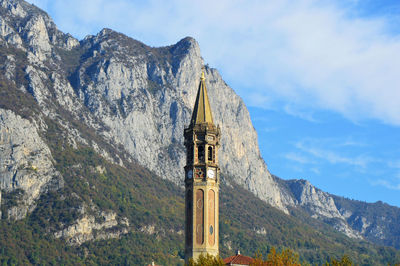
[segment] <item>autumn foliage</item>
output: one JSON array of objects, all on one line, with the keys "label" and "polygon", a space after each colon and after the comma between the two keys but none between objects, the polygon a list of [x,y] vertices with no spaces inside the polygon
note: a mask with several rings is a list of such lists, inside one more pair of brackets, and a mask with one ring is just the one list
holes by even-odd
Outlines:
[{"label": "autumn foliage", "polygon": [[301,266],[301,264],[299,260],[299,255],[291,250],[289,249],[285,249],[280,252],[280,253],[276,251],[277,250],[273,247],[267,257],[267,260],[263,261],[262,256],[259,252],[257,253],[256,254],[254,263],[250,264],[253,266]]},{"label": "autumn foliage", "polygon": [[195,262],[192,258],[189,261],[188,265],[191,266],[223,266],[225,265],[221,257],[217,256],[218,257],[215,257],[207,253],[206,255],[201,254]]}]

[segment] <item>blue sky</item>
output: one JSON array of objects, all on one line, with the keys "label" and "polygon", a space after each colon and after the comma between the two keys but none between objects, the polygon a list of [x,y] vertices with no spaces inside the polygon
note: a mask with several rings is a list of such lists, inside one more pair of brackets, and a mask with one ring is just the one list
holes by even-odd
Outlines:
[{"label": "blue sky", "polygon": [[380,200],[400,207],[400,0],[347,0],[325,1],[304,0],[292,1],[286,0],[268,1],[246,0],[195,1],[175,0],[167,1],[99,0],[71,1],[51,0],[30,0],[36,5],[48,12],[62,31],[68,32],[80,40],[89,34],[95,34],[105,27],[116,30],[152,46],[170,45],[187,36],[192,36],[199,42],[205,62],[218,69],[227,83],[242,97],[249,108],[253,123],[258,133],[261,152],[271,172],[285,179],[304,178],[325,191],[350,198],[371,202]]}]

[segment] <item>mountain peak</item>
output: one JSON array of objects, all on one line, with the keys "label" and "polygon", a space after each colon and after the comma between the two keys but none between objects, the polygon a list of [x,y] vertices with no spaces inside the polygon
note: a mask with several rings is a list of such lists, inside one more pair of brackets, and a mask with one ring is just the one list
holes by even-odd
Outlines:
[{"label": "mountain peak", "polygon": [[189,46],[199,46],[198,42],[192,37],[188,36],[182,39],[179,42],[178,41],[176,45]]},{"label": "mountain peak", "polygon": [[[152,47],[111,29],[104,28],[96,36],[88,36],[79,44],[74,38],[59,31],[49,16],[38,8],[21,0],[0,0],[1,26],[0,36],[10,47],[19,48],[18,53],[11,49],[4,50],[4,71],[0,71],[0,77],[14,86],[0,86],[5,91],[0,98],[3,102],[13,102],[12,93],[21,93],[28,98],[22,104],[34,99],[45,117],[49,116],[49,126],[43,117],[38,123],[52,130],[54,123],[59,123],[65,130],[69,146],[78,147],[81,143],[91,147],[106,159],[114,162],[111,153],[117,158],[120,151],[128,161],[136,161],[161,177],[182,186],[185,155],[182,133],[186,123],[190,120],[198,86],[200,70],[204,64],[198,43],[193,37],[185,37],[173,45],[157,48]],[[383,232],[378,235],[370,235],[372,240],[399,246],[400,242],[393,237],[393,230],[399,223],[391,217],[400,217],[386,214],[366,216],[363,208],[354,207],[359,203],[350,203],[337,199],[313,186],[306,180],[288,181],[272,178],[259,152],[257,137],[248,112],[242,100],[223,80],[217,70],[206,67],[205,72],[210,104],[213,108],[213,118],[224,133],[221,139],[220,167],[227,185],[237,183],[264,201],[289,213],[288,208],[300,208],[310,214],[310,218],[319,218],[352,237],[358,237],[347,225],[355,225],[355,229],[364,234],[371,232]],[[22,177],[33,177],[26,185],[39,183],[49,178],[36,169],[36,165],[44,165],[36,162],[29,167],[14,163],[12,152],[18,149],[9,142],[9,153],[0,153],[0,162],[10,161],[13,166],[7,170],[12,181],[13,169],[18,170],[18,176],[26,172]],[[374,218],[382,216],[389,222],[377,227]],[[20,189],[29,192],[19,180],[10,190]],[[20,147],[21,156],[35,156]],[[25,142],[34,143],[28,137],[33,134],[27,134]],[[0,193],[4,192],[4,184],[0,182]],[[391,212],[397,214],[400,210],[392,208]],[[122,165],[125,161],[114,159]],[[22,98],[16,94],[15,99]]]},{"label": "mountain peak", "polygon": [[174,46],[176,51],[177,50],[192,50],[190,49],[196,50],[200,50],[198,42],[193,38],[191,37],[186,37],[178,41]]},{"label": "mountain peak", "polygon": [[12,15],[20,17],[25,17],[26,15],[27,14],[25,10],[27,6],[27,3],[23,1],[17,0],[0,0],[0,6],[5,9],[9,11]]},{"label": "mountain peak", "polygon": [[34,5],[21,0],[0,0],[1,17],[0,20],[3,29],[0,34],[7,42],[23,50],[28,46],[30,51],[35,55],[37,60],[44,60],[51,51],[53,46],[55,46],[69,50],[78,45],[78,41],[69,34],[65,34],[58,30],[55,24],[48,14]]},{"label": "mountain peak", "polygon": [[33,17],[39,15],[44,16],[46,19],[51,20],[51,19],[46,12],[34,5],[22,0],[0,0],[0,7],[3,8],[8,11],[8,15],[10,15],[24,18],[24,17],[28,16]]}]

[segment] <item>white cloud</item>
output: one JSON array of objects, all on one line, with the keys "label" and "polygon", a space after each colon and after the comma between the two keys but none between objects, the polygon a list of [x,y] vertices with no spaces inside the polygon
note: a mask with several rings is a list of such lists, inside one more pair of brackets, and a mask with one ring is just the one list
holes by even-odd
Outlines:
[{"label": "white cloud", "polygon": [[322,174],[321,173],[319,169],[315,167],[309,169],[314,173],[318,175]]},{"label": "white cloud", "polygon": [[285,105],[283,108],[283,109],[286,113],[295,117],[301,118],[301,119],[316,123],[317,121],[318,123],[317,119],[315,119],[312,113],[308,110],[306,111],[297,109],[292,106],[293,105]]},{"label": "white cloud", "polygon": [[382,186],[389,189],[394,190],[400,190],[400,184],[393,184],[387,181],[388,180],[379,179],[375,181],[372,181],[371,183],[372,185],[381,186]]},{"label": "white cloud", "polygon": [[265,127],[261,129],[263,132],[268,133],[277,131],[279,129],[276,127]]},{"label": "white cloud", "polygon": [[[334,151],[331,145],[338,146],[329,139],[330,144],[327,144],[325,140],[306,139],[295,143],[295,147],[301,151],[313,156],[314,157],[327,162],[331,164],[344,164],[356,167],[359,171],[367,168],[370,164],[380,162],[380,160],[366,155],[360,154],[353,156],[346,156],[342,154],[343,152]],[[341,143],[340,141],[337,143]]]},{"label": "white cloud", "polygon": [[299,153],[290,152],[285,154],[284,153],[283,157],[288,160],[294,161],[302,164],[306,164],[311,163],[310,159],[303,155],[297,154]]},{"label": "white cloud", "polygon": [[367,144],[363,142],[358,140],[358,141],[351,139],[353,138],[349,138],[344,141],[340,143],[335,144],[338,146],[345,147],[364,147],[368,146]]},{"label": "white cloud", "polygon": [[385,18],[357,18],[351,11],[334,5],[312,0],[291,1],[287,0],[265,1],[224,0],[218,1],[192,1],[176,0],[168,1],[154,0],[146,2],[123,0],[108,1],[104,0],[70,1],[52,0],[31,0],[36,4],[49,10],[62,30],[69,32],[80,37],[90,33],[94,33],[103,27],[109,27],[143,41],[151,45],[165,45],[173,43],[187,35],[195,37],[199,42],[206,61],[220,69],[224,77],[249,104],[271,107],[271,102],[283,100],[302,109],[326,109],[336,111],[353,120],[375,118],[390,124],[400,125],[400,37],[388,34]]}]

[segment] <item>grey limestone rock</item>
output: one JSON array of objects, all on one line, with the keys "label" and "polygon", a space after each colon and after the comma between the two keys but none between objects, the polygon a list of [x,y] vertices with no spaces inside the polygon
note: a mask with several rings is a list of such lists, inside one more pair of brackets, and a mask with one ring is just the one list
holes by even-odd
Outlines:
[{"label": "grey limestone rock", "polygon": [[[96,222],[95,216],[88,215],[86,214],[75,222],[75,223],[62,230],[55,232],[54,235],[57,238],[61,238],[65,240],[69,245],[80,245],[87,241],[105,239],[113,238],[117,238],[121,235],[126,234],[130,231],[128,229],[129,223],[126,221],[118,222],[116,214],[113,212],[101,212],[102,222]],[[119,228],[115,228],[119,225],[123,225]]]},{"label": "grey limestone rock", "polygon": [[307,180],[288,180],[286,183],[288,190],[284,188],[283,189],[287,194],[291,193],[293,195],[290,202],[287,202],[288,206],[299,207],[309,213],[311,217],[329,222],[334,228],[352,238],[362,238],[361,233],[357,230],[349,226],[346,219],[346,216],[341,213],[336,205],[333,197],[329,194],[315,187]]},{"label": "grey limestone rock", "polygon": [[0,5],[3,11],[0,17],[0,35],[7,43],[12,45],[25,51],[29,50],[30,57],[30,61],[40,64],[49,59],[55,51],[54,47],[70,50],[79,45],[79,42],[69,34],[65,34],[59,31],[50,17],[44,12],[33,5],[21,0],[1,0]]},{"label": "grey limestone rock", "polygon": [[23,1],[14,1],[2,0],[0,3],[1,7],[8,11],[14,16],[20,17],[23,18],[27,15],[27,13],[23,6],[27,4]]},{"label": "grey limestone rock", "polygon": [[[82,45],[90,51],[96,50],[96,56],[83,63],[78,71],[78,87],[80,98],[84,100],[94,115],[103,121],[110,129],[114,141],[123,145],[135,159],[162,177],[171,180],[179,185],[183,184],[183,167],[185,163],[185,153],[182,134],[184,128],[189,122],[196,95],[201,69],[204,64],[197,42],[191,38],[185,38],[172,47],[151,48],[118,33],[105,29],[96,36],[87,37]],[[215,69],[206,68],[206,80],[215,121],[221,128],[223,133],[221,141],[220,162],[222,173],[251,191],[262,199],[286,212],[278,186],[268,171],[266,165],[260,155],[257,140],[257,135],[252,125],[248,111],[242,100],[222,79]],[[87,75],[90,66],[91,76]]]},{"label": "grey limestone rock", "polygon": [[[92,139],[87,139],[79,128],[74,127],[71,119],[79,120],[97,135],[106,140],[115,150],[122,149],[128,154],[126,161],[135,160],[162,177],[182,186],[184,178],[185,152],[183,141],[183,129],[189,124],[202,68],[204,64],[198,43],[192,38],[188,37],[171,46],[154,48],[109,29],[105,29],[95,36],[88,36],[80,42],[68,34],[61,33],[47,14],[36,7],[21,0],[0,0],[0,44],[4,47],[13,47],[26,56],[26,64],[23,69],[27,84],[15,84],[21,91],[32,94],[40,108],[41,114],[54,120],[63,127],[71,146],[76,147],[80,144],[90,145],[107,160],[123,165],[121,158],[116,159],[99,144]],[[387,238],[388,221],[377,221],[375,217],[362,214],[356,214],[357,210],[347,204],[340,206],[336,198],[316,188],[306,181],[285,181],[271,175],[260,154],[256,132],[251,122],[249,113],[243,101],[223,80],[217,70],[206,67],[206,82],[215,122],[220,125],[222,132],[220,154],[220,165],[225,183],[236,182],[263,200],[287,213],[290,208],[303,208],[310,216],[324,221],[351,237],[369,234],[381,239]],[[18,220],[35,207],[35,200],[48,189],[62,187],[62,177],[55,171],[49,149],[41,139],[38,132],[47,128],[43,121],[32,122],[17,115],[12,111],[0,109],[1,142],[0,147],[1,172],[0,181],[0,204],[5,204],[11,192],[17,199],[18,204],[7,209],[8,215]],[[78,228],[96,227],[89,216],[76,222],[77,227],[58,233],[63,237],[74,239],[74,235],[81,235],[71,242],[78,243],[91,239],[90,234],[80,234]],[[18,57],[10,53],[1,67],[1,76],[15,83]],[[68,113],[70,121],[61,114]]]},{"label": "grey limestone rock", "polygon": [[24,218],[29,210],[31,210],[36,199],[43,193],[49,190],[57,189],[63,186],[63,180],[61,176],[54,168],[52,156],[50,150],[40,137],[36,126],[28,120],[20,117],[9,110],[0,109],[0,188],[4,193],[11,194],[18,194],[17,204],[8,208],[8,218],[17,220]]},{"label": "grey limestone rock", "polygon": [[316,217],[321,216],[329,218],[342,218],[342,216],[337,208],[333,199],[330,195],[312,186],[310,182],[305,180],[290,180],[288,182],[291,189],[295,197],[294,204],[302,206],[306,206],[309,211]]}]

